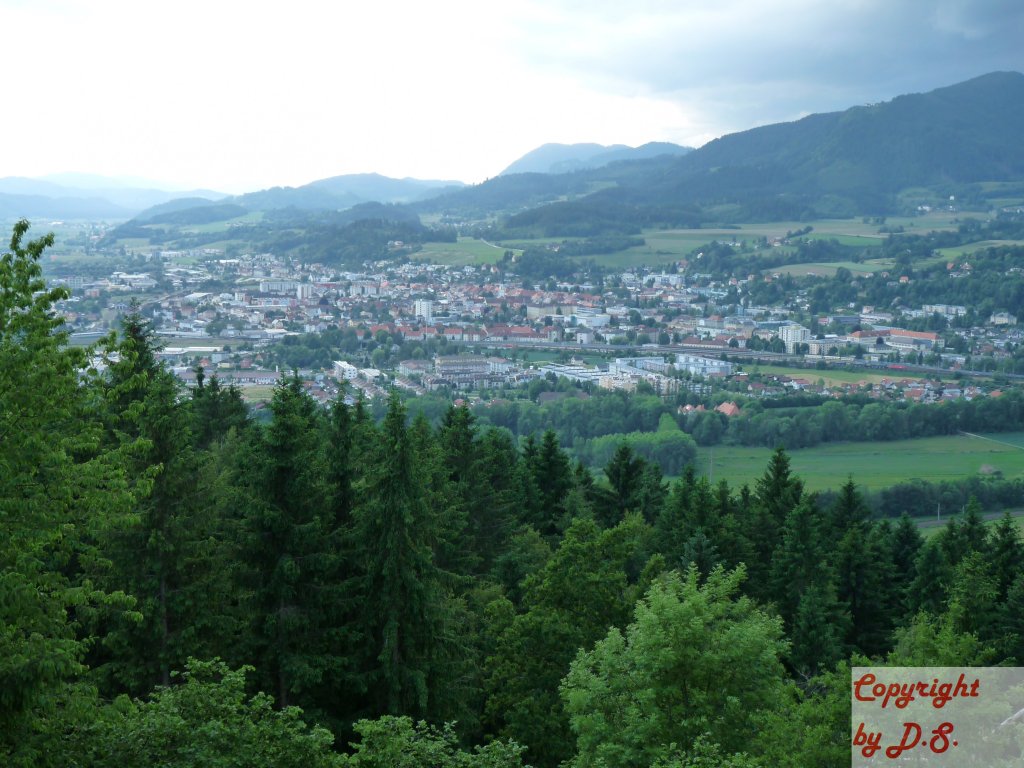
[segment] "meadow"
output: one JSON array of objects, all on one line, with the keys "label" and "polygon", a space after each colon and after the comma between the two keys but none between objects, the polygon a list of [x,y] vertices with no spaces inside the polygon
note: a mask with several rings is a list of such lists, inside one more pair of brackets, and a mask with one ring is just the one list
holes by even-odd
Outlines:
[{"label": "meadow", "polygon": [[451,266],[461,266],[498,263],[503,256],[506,248],[500,245],[495,245],[483,240],[469,237],[459,237],[456,243],[427,243],[417,252],[413,255],[413,259]]},{"label": "meadow", "polygon": [[[1024,476],[1024,433],[973,436],[960,435],[885,442],[833,443],[789,452],[792,470],[803,479],[808,490],[838,489],[851,475],[856,484],[865,489],[878,490],[915,478],[932,482],[975,475],[1000,473],[1006,478]],[[752,487],[765,470],[773,449],[720,445],[698,449],[698,471],[716,481],[725,478],[735,488],[747,483]]]},{"label": "meadow", "polygon": [[772,375],[786,376],[805,379],[815,383],[823,381],[826,386],[834,386],[844,384],[856,384],[862,382],[876,384],[892,380],[935,378],[934,376],[906,371],[894,371],[890,373],[882,373],[857,370],[847,370],[835,368],[824,369],[792,367],[769,365],[739,365],[739,369],[751,374],[758,373]]}]

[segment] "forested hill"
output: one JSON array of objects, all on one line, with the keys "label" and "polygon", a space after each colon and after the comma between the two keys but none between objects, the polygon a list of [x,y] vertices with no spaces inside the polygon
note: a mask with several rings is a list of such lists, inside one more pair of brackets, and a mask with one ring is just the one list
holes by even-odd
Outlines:
[{"label": "forested hill", "polygon": [[692,151],[693,149],[666,142],[650,142],[638,147],[631,147],[624,145],[614,145],[608,146],[587,143],[571,144],[546,144],[533,150],[515,161],[498,175],[502,176],[524,173],[535,173],[558,174],[605,166],[613,162],[650,158],[664,156],[680,156]]},{"label": "forested hill", "polygon": [[549,203],[573,197],[578,205],[613,206],[633,212],[638,220],[658,206],[667,211],[700,205],[709,221],[731,216],[738,218],[783,219],[812,215],[850,215],[893,213],[920,200],[901,200],[900,193],[911,188],[928,188],[923,198],[929,202],[976,191],[972,186],[984,181],[1024,183],[1024,144],[1018,138],[1024,130],[1024,74],[1003,71],[923,94],[904,95],[880,104],[853,107],[843,112],[811,115],[799,121],[771,125],[725,136],[683,156],[620,163],[558,176],[539,176],[526,183],[507,176],[420,204],[420,208],[468,214],[521,212],[546,196]]},{"label": "forested hill", "polygon": [[251,418],[237,390],[200,375],[189,393],[157,359],[152,329],[136,311],[98,351],[103,367],[69,340],[52,306],[68,293],[45,285],[38,262],[53,238],[28,241],[21,221],[0,266],[0,765],[16,768],[254,765],[294,768],[433,766],[440,768],[649,768],[815,768],[849,764],[850,666],[867,660],[898,666],[1015,665],[1024,660],[1024,553],[1018,528],[1009,516],[989,529],[971,500],[962,515],[925,542],[911,519],[874,520],[851,479],[828,504],[807,491],[780,448],[752,488],[710,483],[685,469],[673,484],[625,443],[596,475],[569,460],[553,431],[515,441],[507,430],[482,428],[466,407],[450,407],[438,424],[412,418],[396,391],[383,403],[317,403],[294,374],[275,388],[266,421]]}]

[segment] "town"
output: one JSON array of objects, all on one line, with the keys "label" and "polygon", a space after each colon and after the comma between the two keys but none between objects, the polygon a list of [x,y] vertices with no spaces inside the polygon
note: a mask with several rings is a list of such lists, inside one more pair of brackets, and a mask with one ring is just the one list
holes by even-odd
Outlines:
[{"label": "town", "polygon": [[[461,398],[523,387],[540,377],[565,378],[581,386],[635,391],[638,387],[668,397],[687,392],[704,395],[721,390],[768,398],[800,391],[837,397],[861,391],[877,398],[923,402],[974,397],[1000,388],[990,380],[960,383],[950,380],[983,360],[994,363],[1009,356],[1022,337],[1014,315],[995,312],[981,326],[954,326],[967,312],[963,305],[929,304],[892,311],[869,306],[846,306],[826,314],[810,313],[805,289],[771,306],[749,304],[742,298],[752,284],[779,279],[776,273],[717,281],[678,262],[661,268],[632,268],[603,279],[603,285],[529,281],[493,265],[450,266],[406,259],[368,263],[357,273],[263,253],[227,257],[219,248],[188,251],[154,249],[134,254],[135,271],[115,270],[104,276],[88,277],[63,270],[52,279],[73,293],[59,308],[77,341],[90,341],[109,331],[135,301],[163,341],[162,356],[185,383],[194,386],[198,366],[241,388],[252,400],[269,399],[268,389],[297,367],[312,394],[325,401],[335,395],[341,382],[371,398],[393,385],[414,394],[442,390]],[[358,341],[341,357],[283,367],[272,352],[286,340],[331,329],[352,331]],[[885,369],[886,380],[827,382],[821,372],[851,366],[861,370]],[[948,333],[905,329],[900,324],[934,316],[949,323]],[[806,368],[806,374],[749,372],[754,361]]]}]

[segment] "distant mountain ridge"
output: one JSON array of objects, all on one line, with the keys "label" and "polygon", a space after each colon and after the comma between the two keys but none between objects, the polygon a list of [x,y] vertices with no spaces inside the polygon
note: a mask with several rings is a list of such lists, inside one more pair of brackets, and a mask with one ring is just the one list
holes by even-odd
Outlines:
[{"label": "distant mountain ridge", "polygon": [[[634,232],[643,226],[673,226],[692,221],[794,220],[806,217],[888,214],[914,209],[901,195],[912,193],[935,204],[951,195],[970,198],[976,205],[999,196],[986,190],[981,182],[1019,183],[1024,195],[1024,73],[997,72],[922,94],[901,95],[883,103],[810,116],[794,122],[769,125],[725,136],[682,156],[632,160],[560,175],[511,174],[419,204],[421,210],[475,218],[500,215],[547,223],[536,231],[551,237],[601,231],[600,219],[621,208],[612,218],[617,222],[632,220]],[[565,227],[556,223],[567,215],[587,226]],[[539,213],[545,204],[554,210]]]},{"label": "distant mountain ridge", "polygon": [[617,161],[637,160],[666,155],[678,156],[694,151],[690,148],[666,142],[651,142],[635,148],[620,144],[607,146],[593,143],[583,143],[567,144],[549,143],[535,149],[519,158],[502,171],[499,176],[526,173],[559,174],[601,167]]},{"label": "distant mountain ridge", "polygon": [[[134,219],[140,222],[161,220],[184,224],[210,223],[211,212],[205,209],[216,206],[222,218],[211,220],[226,220],[250,211],[267,211],[291,208],[310,211],[342,211],[369,203],[396,204],[412,203],[435,195],[447,189],[457,189],[466,185],[459,181],[421,180],[410,178],[396,179],[372,173],[343,175],[322,179],[297,187],[275,187],[225,198],[215,202],[195,199],[176,200],[140,212]],[[176,214],[170,219],[166,218],[171,213]]]},{"label": "distant mountain ridge", "polygon": [[[211,190],[169,191],[164,189],[117,186],[118,180],[83,174],[61,174],[50,178],[0,177],[0,215],[7,218],[25,216],[32,218],[109,219],[125,219],[144,209],[183,197],[214,201],[226,196]],[[78,180],[82,186],[76,186],[65,181]]]}]

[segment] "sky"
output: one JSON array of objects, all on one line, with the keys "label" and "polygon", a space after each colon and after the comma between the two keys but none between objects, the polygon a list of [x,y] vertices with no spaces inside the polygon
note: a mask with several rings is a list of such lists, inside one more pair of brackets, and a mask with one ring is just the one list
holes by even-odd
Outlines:
[{"label": "sky", "polygon": [[153,180],[168,189],[208,188],[234,193],[352,173],[481,182],[544,142],[639,145],[662,140],[695,147],[727,133],[949,85],[995,70],[1024,71],[1024,4],[1018,0],[677,0],[333,0],[0,0],[7,108],[3,110],[0,177],[80,172]]}]

